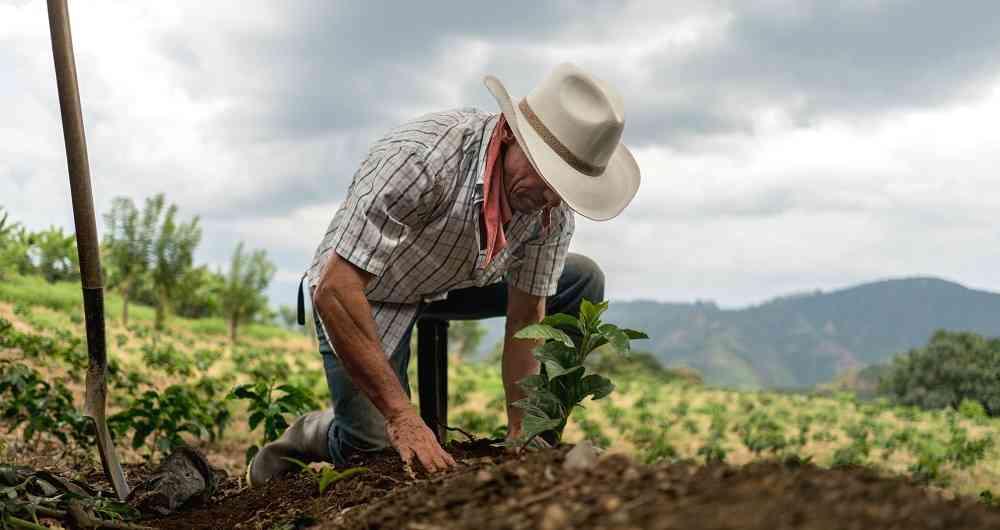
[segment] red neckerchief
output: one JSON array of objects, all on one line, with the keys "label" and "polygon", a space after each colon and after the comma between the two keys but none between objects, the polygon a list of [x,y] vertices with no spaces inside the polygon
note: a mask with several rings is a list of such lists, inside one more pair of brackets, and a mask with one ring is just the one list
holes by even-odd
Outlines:
[{"label": "red neckerchief", "polygon": [[[486,259],[484,267],[507,245],[507,240],[502,227],[512,219],[512,212],[503,185],[503,144],[505,139],[512,139],[513,135],[502,113],[494,130],[487,148],[484,171],[484,186],[483,215],[486,232]],[[551,209],[547,207],[543,211],[542,224],[544,230],[548,229],[551,216]]]},{"label": "red neckerchief", "polygon": [[508,244],[502,226],[511,220],[512,214],[503,185],[503,170],[502,147],[504,138],[512,136],[511,132],[504,116],[501,114],[487,147],[484,171],[484,190],[483,213],[486,231],[486,265]]}]

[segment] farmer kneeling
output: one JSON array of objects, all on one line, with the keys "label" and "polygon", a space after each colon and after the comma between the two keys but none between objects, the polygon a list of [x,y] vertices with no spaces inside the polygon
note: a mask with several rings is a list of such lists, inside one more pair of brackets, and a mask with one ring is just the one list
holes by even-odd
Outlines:
[{"label": "farmer kneeling", "polygon": [[444,469],[455,464],[410,402],[407,373],[412,328],[418,317],[462,320],[507,316],[502,365],[508,417],[508,439],[519,436],[523,412],[510,404],[525,396],[516,382],[540,369],[531,351],[536,341],[512,338],[518,330],[556,312],[576,314],[583,299],[604,300],[604,274],[591,259],[567,252],[574,229],[574,211],[592,220],[608,220],[619,214],[633,198],[641,181],[638,166],[621,139],[624,124],[621,98],[612,88],[575,67],[566,63],[557,67],[530,95],[515,104],[497,78],[489,76],[484,81],[501,108],[500,115],[465,109],[425,115],[399,127],[374,144],[355,176],[319,247],[307,275],[333,409],[308,413],[295,421],[278,440],[265,446],[249,464],[248,480],[257,485],[294,468],[283,456],[308,461],[329,461],[343,467],[351,455],[394,447],[408,465],[415,458],[430,472]]}]

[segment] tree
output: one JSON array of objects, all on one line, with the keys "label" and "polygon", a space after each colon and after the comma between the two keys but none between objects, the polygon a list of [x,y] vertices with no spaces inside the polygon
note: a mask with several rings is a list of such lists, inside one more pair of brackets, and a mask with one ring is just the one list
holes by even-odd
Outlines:
[{"label": "tree", "polygon": [[474,356],[478,353],[479,347],[487,332],[485,327],[477,320],[463,320],[461,321],[452,321],[448,328],[448,339],[452,350],[457,352],[460,357],[465,358],[470,358]]},{"label": "tree", "polygon": [[153,288],[156,295],[155,328],[159,330],[163,329],[164,323],[179,282],[185,273],[192,267],[193,253],[201,238],[201,230],[198,224],[199,220],[197,216],[187,223],[178,223],[176,219],[178,209],[174,203],[168,207],[153,245],[153,253],[150,274]]},{"label": "tree", "polygon": [[1000,415],[1000,338],[988,339],[972,333],[940,331],[933,335],[927,346],[911,350],[895,358],[887,373],[881,380],[880,389],[902,403],[927,408],[938,408],[951,407],[957,410],[964,399],[980,402],[990,416]]},{"label": "tree", "polygon": [[225,284],[226,278],[219,273],[209,270],[207,266],[201,265],[190,269],[183,274],[174,293],[172,309],[179,315],[190,318],[203,318],[213,316],[223,316],[220,296]]},{"label": "tree", "polygon": [[122,320],[124,325],[128,325],[128,304],[149,269],[152,255],[152,247],[158,223],[164,204],[164,194],[159,194],[146,200],[144,209],[141,215],[130,198],[120,197],[113,199],[111,211],[104,216],[106,225],[103,245],[108,274],[109,288],[117,288],[123,298]]},{"label": "tree", "polygon": [[79,280],[79,258],[74,234],[65,234],[62,228],[53,226],[48,229],[35,233],[32,238],[34,244],[30,248],[30,255],[36,270],[49,282]]},{"label": "tree", "polygon": [[29,250],[33,242],[30,234],[23,226],[16,222],[10,221],[7,212],[3,212],[0,218],[0,280],[7,273],[28,274],[32,269],[32,264],[29,258]]},{"label": "tree", "polygon": [[221,296],[222,307],[230,326],[230,339],[235,344],[237,337],[237,329],[240,324],[251,321],[254,317],[267,309],[267,299],[263,292],[269,284],[275,272],[275,267],[268,259],[264,250],[256,250],[248,254],[243,251],[244,245],[241,241],[235,249],[229,270]]}]

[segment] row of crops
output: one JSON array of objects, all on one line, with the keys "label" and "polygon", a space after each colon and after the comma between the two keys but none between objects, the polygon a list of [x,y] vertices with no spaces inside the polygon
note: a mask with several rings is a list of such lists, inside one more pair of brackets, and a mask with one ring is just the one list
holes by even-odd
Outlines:
[{"label": "row of crops", "polygon": [[[640,375],[614,378],[617,388],[609,397],[574,409],[565,437],[568,442],[586,439],[609,450],[626,452],[645,462],[684,460],[741,463],[764,457],[832,466],[865,465],[908,475],[927,484],[966,494],[1000,491],[1000,460],[995,442],[999,424],[974,402],[966,402],[957,410],[926,411],[882,401],[862,402],[847,394],[825,397],[765,392],[736,392]],[[199,331],[196,326],[171,326],[166,332],[155,332],[140,318],[126,329],[110,322],[110,424],[121,445],[133,448],[136,457],[153,459],[184,442],[248,452],[237,460],[244,461],[259,445],[278,436],[295,415],[327,404],[320,361],[305,338],[291,334],[231,346],[224,336]],[[87,359],[79,321],[68,313],[17,303],[8,318],[0,318],[0,415],[5,426],[29,447],[49,439],[63,445],[67,453],[93,458],[93,437],[78,410]],[[498,363],[472,363],[454,358],[449,370],[450,425],[480,436],[502,437],[505,426],[505,404]]]}]

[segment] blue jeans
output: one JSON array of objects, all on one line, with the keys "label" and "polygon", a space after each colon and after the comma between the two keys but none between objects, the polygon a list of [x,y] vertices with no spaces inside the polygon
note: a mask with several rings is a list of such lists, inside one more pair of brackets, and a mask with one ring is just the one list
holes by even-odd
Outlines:
[{"label": "blue jeans", "polygon": [[[388,447],[384,418],[367,397],[356,388],[324,335],[322,326],[314,312],[320,352],[322,356],[328,385],[334,407],[334,419],[329,428],[328,443],[331,461],[338,466],[344,466],[352,455],[363,452],[379,451]],[[448,320],[474,320],[505,316],[507,300],[507,282],[499,282],[488,286],[462,289],[449,292],[446,300],[421,305],[419,316]],[[546,314],[562,313],[577,314],[583,298],[596,302],[604,300],[604,274],[596,263],[582,255],[569,253],[558,283],[557,293],[546,300]],[[415,321],[411,322],[406,333],[389,357],[390,365],[408,396],[410,392],[407,370],[411,356],[410,339]]]}]

